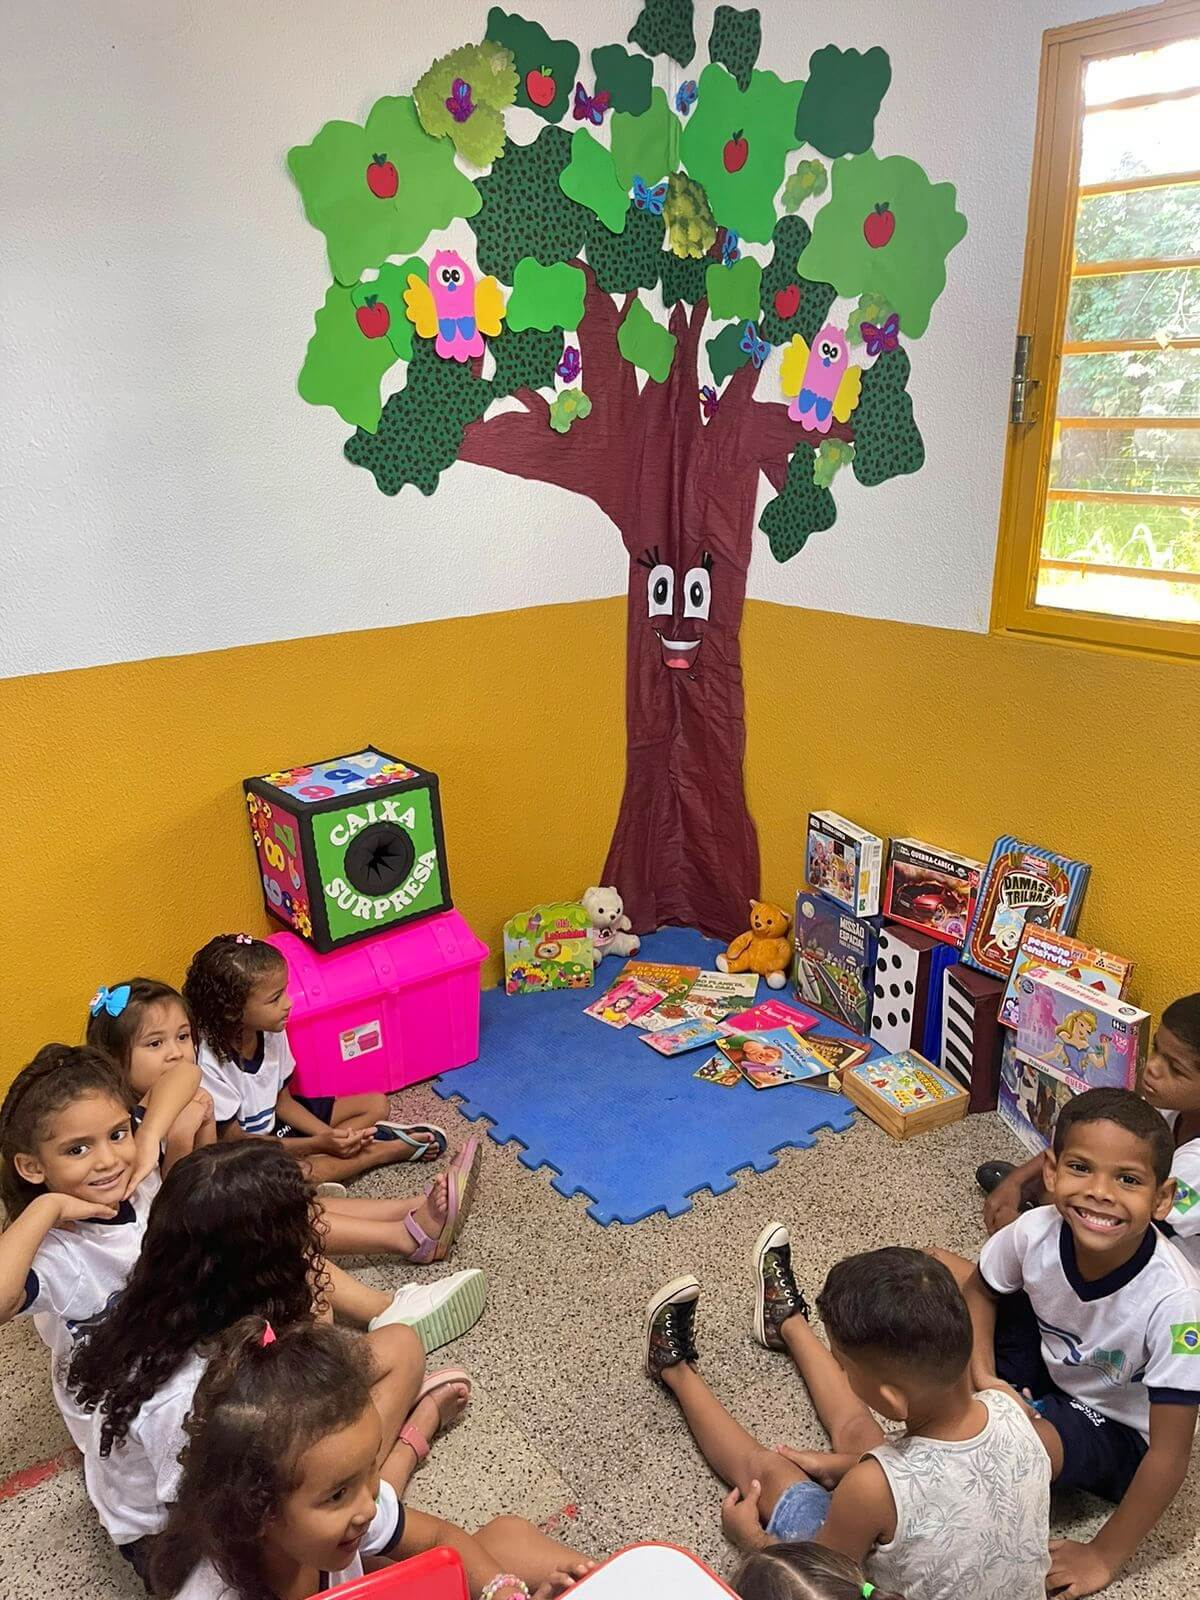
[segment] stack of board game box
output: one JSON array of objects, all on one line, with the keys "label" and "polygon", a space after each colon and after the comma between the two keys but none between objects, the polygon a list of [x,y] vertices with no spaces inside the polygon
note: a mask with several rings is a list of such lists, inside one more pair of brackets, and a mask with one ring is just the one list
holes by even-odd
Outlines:
[{"label": "stack of board game box", "polygon": [[901,1141],[958,1120],[966,1115],[968,1098],[963,1088],[914,1051],[903,1051],[886,1057],[862,1062],[849,1069],[842,1077],[842,1092],[893,1138]]}]

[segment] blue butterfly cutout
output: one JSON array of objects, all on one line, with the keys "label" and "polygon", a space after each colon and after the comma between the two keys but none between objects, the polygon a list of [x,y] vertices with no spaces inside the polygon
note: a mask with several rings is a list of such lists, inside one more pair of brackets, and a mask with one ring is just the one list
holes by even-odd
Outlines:
[{"label": "blue butterfly cutout", "polygon": [[98,1016],[102,1010],[114,1018],[121,1015],[129,1002],[131,991],[130,984],[124,984],[111,991],[102,984],[89,1004],[91,1016]]},{"label": "blue butterfly cutout", "polygon": [[654,215],[662,214],[668,191],[668,184],[665,179],[652,186],[647,186],[641,176],[635,175],[633,180],[632,193],[633,202],[636,208]]},{"label": "blue butterfly cutout", "polygon": [[753,322],[747,321],[744,326],[739,348],[749,356],[755,368],[759,369],[772,348],[770,344],[759,336],[757,328]]},{"label": "blue butterfly cutout", "polygon": [[675,110],[679,115],[686,116],[698,99],[698,88],[695,80],[686,80],[678,87],[675,98]]},{"label": "blue butterfly cutout", "polygon": [[574,120],[591,122],[595,126],[601,126],[605,114],[609,109],[611,98],[610,91],[599,91],[594,95],[589,95],[581,82],[577,82],[574,97],[572,115]]},{"label": "blue butterfly cutout", "polygon": [[725,230],[722,242],[722,264],[728,267],[740,259],[741,255],[739,235],[735,231]]}]

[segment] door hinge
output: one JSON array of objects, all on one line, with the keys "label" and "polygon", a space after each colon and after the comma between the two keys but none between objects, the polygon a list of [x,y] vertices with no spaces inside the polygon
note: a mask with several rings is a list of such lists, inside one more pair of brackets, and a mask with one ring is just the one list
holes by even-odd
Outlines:
[{"label": "door hinge", "polygon": [[1010,397],[1010,423],[1015,424],[1027,424],[1036,420],[1032,408],[1033,391],[1039,387],[1040,380],[1029,376],[1030,349],[1033,337],[1023,334],[1017,334]]}]

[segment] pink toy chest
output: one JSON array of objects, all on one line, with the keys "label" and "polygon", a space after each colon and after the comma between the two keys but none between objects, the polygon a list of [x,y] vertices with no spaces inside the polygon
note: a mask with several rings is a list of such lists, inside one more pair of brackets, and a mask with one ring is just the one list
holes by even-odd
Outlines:
[{"label": "pink toy chest", "polygon": [[478,1056],[481,966],[489,951],[456,910],[449,910],[324,955],[290,932],[280,932],[268,940],[287,960],[292,1009],[287,1032],[296,1061],[295,1088],[308,1097],[391,1091],[467,1064]]}]

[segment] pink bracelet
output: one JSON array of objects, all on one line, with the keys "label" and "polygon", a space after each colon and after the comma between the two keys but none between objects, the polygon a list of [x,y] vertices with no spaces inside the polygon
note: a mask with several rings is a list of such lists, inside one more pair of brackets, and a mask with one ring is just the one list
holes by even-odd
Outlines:
[{"label": "pink bracelet", "polygon": [[479,1600],[494,1600],[503,1586],[512,1586],[512,1596],[523,1596],[525,1600],[529,1600],[530,1592],[525,1583],[514,1574],[499,1574],[489,1582],[480,1593]]}]

